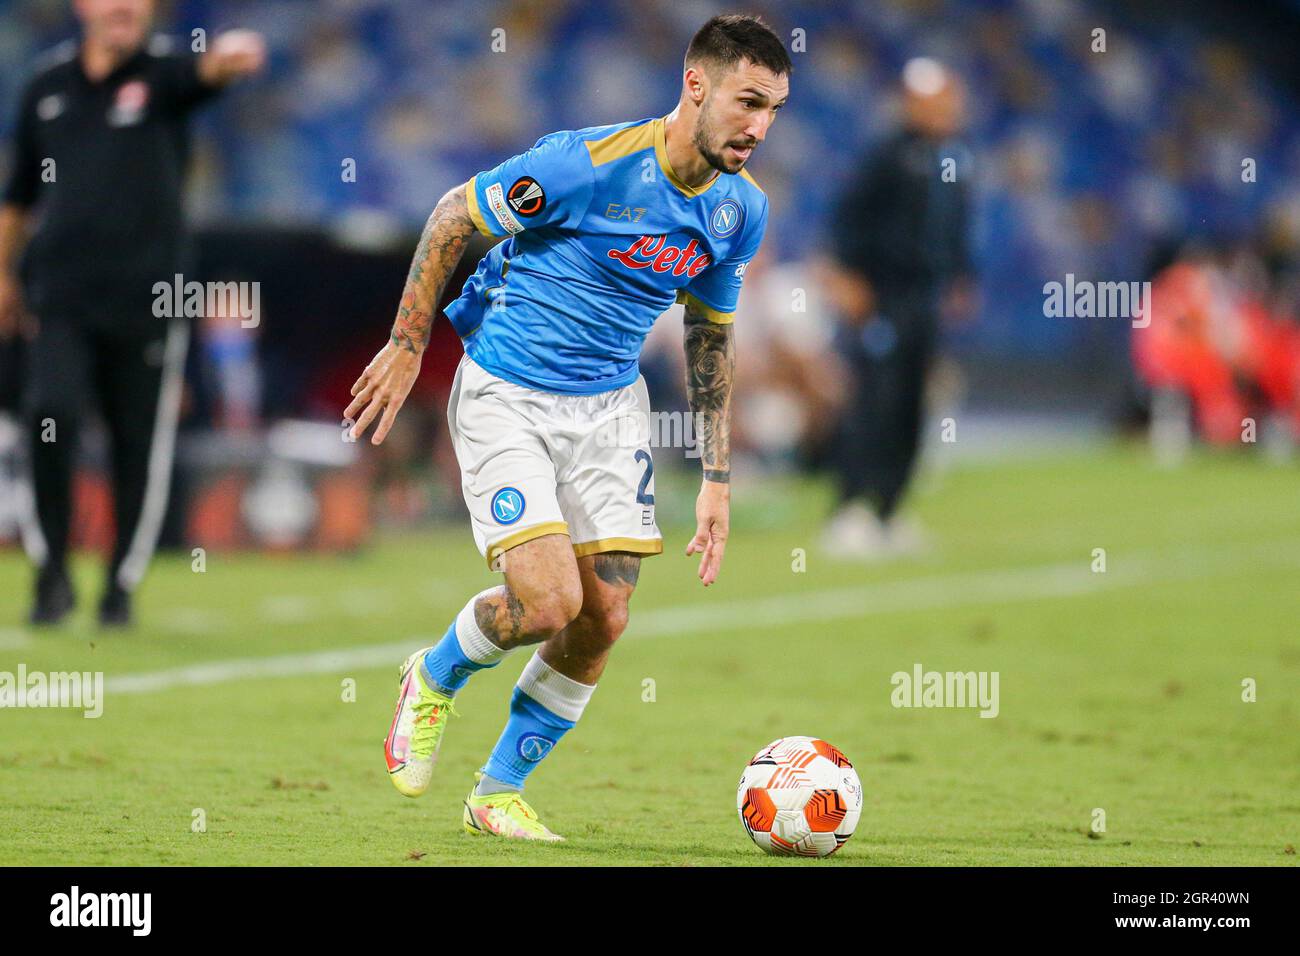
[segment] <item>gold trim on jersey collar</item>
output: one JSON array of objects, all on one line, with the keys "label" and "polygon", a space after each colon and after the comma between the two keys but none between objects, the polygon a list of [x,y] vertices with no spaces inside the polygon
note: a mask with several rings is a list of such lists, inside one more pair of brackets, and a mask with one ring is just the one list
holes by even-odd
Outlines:
[{"label": "gold trim on jersey collar", "polygon": [[670,165],[666,146],[666,117],[662,117],[653,121],[655,153],[660,167],[671,183],[680,191],[688,197],[692,198],[702,195],[714,186],[722,176],[717,172],[710,181],[697,189],[690,186],[680,180]]},{"label": "gold trim on jersey collar", "polygon": [[653,147],[654,137],[651,121],[619,130],[599,140],[589,140],[585,143],[590,154],[593,167],[599,166]]}]

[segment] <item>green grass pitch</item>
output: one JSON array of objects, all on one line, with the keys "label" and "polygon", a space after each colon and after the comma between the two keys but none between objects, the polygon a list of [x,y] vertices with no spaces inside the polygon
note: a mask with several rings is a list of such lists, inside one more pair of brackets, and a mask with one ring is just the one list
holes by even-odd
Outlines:
[{"label": "green grass pitch", "polygon": [[[533,776],[528,796],[566,844],[536,847],[474,838],[460,831],[460,801],[499,732],[523,652],[474,679],[461,695],[431,790],[417,801],[399,797],[386,779],[380,744],[390,720],[402,650],[431,643],[470,594],[495,582],[472,547],[468,527],[387,539],[356,558],[209,555],[204,573],[193,573],[188,555],[160,557],[137,603],[142,625],[127,636],[99,636],[90,625],[98,566],[78,564],[82,603],[72,626],[40,634],[22,628],[30,576],[19,554],[0,555],[0,671],[102,670],[110,684],[99,720],[65,709],[0,710],[0,864],[372,864],[422,867],[452,864],[865,865],[1295,865],[1300,831],[1300,529],[1296,471],[1234,456],[1202,456],[1180,471],[1157,470],[1139,449],[1117,448],[1050,460],[957,467],[919,487],[914,508],[935,541],[927,557],[879,567],[837,563],[816,550],[816,528],[828,498],[822,485],[774,482],[734,489],[733,534],[719,584],[705,592],[683,552],[693,495],[689,480],[660,481],[667,553],[645,562],[631,623],[584,718]],[[858,832],[837,856],[821,861],[769,859],[750,843],[735,815],[735,786],[746,760],[772,738],[796,734],[822,735],[843,750],[859,770],[867,796]],[[890,677],[919,663],[927,670],[999,672],[1000,714],[984,720],[973,710],[893,708]],[[1243,701],[1243,680],[1255,681],[1257,700]],[[1105,573],[1092,570],[1097,549],[1105,549]],[[178,687],[178,673],[207,682]]]}]

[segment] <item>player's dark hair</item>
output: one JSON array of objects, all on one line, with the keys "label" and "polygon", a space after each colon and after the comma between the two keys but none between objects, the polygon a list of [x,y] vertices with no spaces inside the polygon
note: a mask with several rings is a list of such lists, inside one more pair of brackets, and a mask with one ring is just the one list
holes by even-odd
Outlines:
[{"label": "player's dark hair", "polygon": [[714,16],[700,28],[691,40],[685,59],[686,64],[703,63],[728,70],[743,60],[766,68],[778,75],[790,76],[793,71],[793,64],[780,38],[758,16],[740,15]]}]

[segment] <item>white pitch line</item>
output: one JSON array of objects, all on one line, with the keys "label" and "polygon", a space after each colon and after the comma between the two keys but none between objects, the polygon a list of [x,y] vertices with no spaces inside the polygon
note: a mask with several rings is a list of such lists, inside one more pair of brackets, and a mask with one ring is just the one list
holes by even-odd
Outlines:
[{"label": "white pitch line", "polygon": [[[1300,565],[1300,543],[1289,541],[1225,546],[1212,551],[1187,551],[1166,555],[1115,555],[1110,559],[1111,571],[1091,573],[1088,560],[1035,567],[973,571],[750,599],[680,605],[634,614],[627,638],[667,636],[702,630],[764,629],[805,622],[861,618],[882,614],[1069,597],[1154,583],[1205,578],[1228,571],[1251,571],[1242,559],[1256,558],[1267,567]],[[402,642],[254,658],[240,658],[109,678],[104,684],[107,692],[124,694],[150,692],[182,686],[212,685],[240,680],[338,673],[396,665],[430,637],[416,637]]]},{"label": "white pitch line", "polygon": [[260,613],[269,621],[277,623],[303,623],[320,613],[320,602],[307,595],[286,594],[269,597],[263,600],[260,605]]},{"label": "white pitch line", "polygon": [[699,629],[769,628],[803,622],[835,620],[907,611],[1069,596],[1097,591],[1116,585],[1116,579],[1093,574],[1076,563],[1019,570],[980,571],[936,577],[925,577],[828,590],[793,593],[726,603],[696,603],[650,611],[643,615],[634,615],[629,635],[664,636]]},{"label": "white pitch line", "polygon": [[328,674],[391,665],[395,668],[418,646],[420,637],[404,642],[276,656],[232,659],[157,671],[111,677],[105,681],[105,692],[120,693],[138,693],[169,689],[173,687],[211,685],[246,679],[300,676],[304,674]]},{"label": "white pitch line", "polygon": [[0,650],[16,649],[29,646],[32,642],[32,638],[20,629],[16,628],[2,628],[0,632]]},{"label": "white pitch line", "polygon": [[228,616],[222,611],[214,609],[177,607],[164,612],[159,619],[159,623],[168,628],[185,634],[201,636],[220,632],[228,621]]},{"label": "white pitch line", "polygon": [[1193,551],[1164,555],[1115,555],[1109,572],[1093,573],[1088,560],[1026,568],[992,569],[874,583],[862,586],[721,603],[701,603],[653,610],[633,619],[628,635],[662,636],[698,629],[766,628],[806,622],[866,617],[880,614],[1067,597],[1152,583],[1203,578],[1228,570],[1242,568],[1242,559],[1253,557],[1284,565],[1300,564],[1300,542],[1287,541],[1279,543],[1228,545],[1214,551]]}]

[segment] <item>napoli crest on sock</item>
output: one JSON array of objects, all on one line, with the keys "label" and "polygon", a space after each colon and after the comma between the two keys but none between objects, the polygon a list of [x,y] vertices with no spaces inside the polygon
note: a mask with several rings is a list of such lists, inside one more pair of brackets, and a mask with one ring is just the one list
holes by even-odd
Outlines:
[{"label": "napoli crest on sock", "polygon": [[459,664],[453,664],[451,667],[452,674],[457,678],[466,682],[475,673],[475,669]]},{"label": "napoli crest on sock", "polygon": [[539,762],[546,756],[556,743],[554,739],[538,734],[529,733],[522,736],[518,739],[516,748],[520,757],[531,762]]}]

